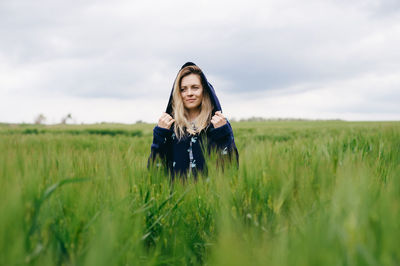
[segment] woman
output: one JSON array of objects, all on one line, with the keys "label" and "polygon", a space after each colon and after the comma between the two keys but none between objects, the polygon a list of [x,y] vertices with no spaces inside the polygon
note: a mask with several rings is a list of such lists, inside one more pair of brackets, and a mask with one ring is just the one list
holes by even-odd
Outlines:
[{"label": "woman", "polygon": [[[166,112],[161,115],[153,131],[153,142],[151,146],[151,153],[148,161],[148,165],[159,157],[169,170],[173,178],[176,174],[184,176],[191,175],[197,176],[198,172],[205,170],[205,162],[202,147],[207,147],[207,151],[217,150],[220,157],[231,159],[234,157],[237,164],[239,157],[234,140],[233,132],[230,124],[224,116],[218,99],[212,86],[207,80],[200,68],[191,62],[187,62],[180,69],[173,85]],[[158,163],[155,165],[159,166],[162,164]]]}]

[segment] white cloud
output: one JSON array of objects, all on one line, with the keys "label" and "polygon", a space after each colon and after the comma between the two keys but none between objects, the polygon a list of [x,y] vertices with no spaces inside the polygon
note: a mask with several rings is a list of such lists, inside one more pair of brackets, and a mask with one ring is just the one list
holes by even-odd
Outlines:
[{"label": "white cloud", "polygon": [[[205,0],[189,3],[182,0],[164,1],[86,1],[82,2],[5,0],[0,3],[0,104],[1,108],[0,121],[30,121],[39,111],[59,117],[70,111],[83,121],[116,121],[127,122],[139,120],[155,121],[158,115],[151,112],[165,108],[173,81],[181,65],[191,60],[201,66],[221,97],[222,106],[235,117],[256,116],[359,119],[367,120],[373,114],[376,119],[391,119],[398,116],[399,110],[394,103],[400,102],[398,73],[400,58],[400,5],[395,0],[371,1],[354,0],[350,2],[341,0],[323,1],[310,0],[298,2],[293,0],[251,1],[217,1]],[[127,116],[126,112],[133,112],[132,116]]]},{"label": "white cloud", "polygon": [[259,116],[275,118],[285,117],[290,118],[323,119],[366,120],[400,120],[400,105],[397,103],[400,98],[400,71],[395,74],[377,76],[379,75],[372,75],[362,76],[351,79],[339,81],[327,86],[322,85],[318,88],[310,90],[302,90],[302,88],[294,88],[288,91],[280,93],[270,92],[265,96],[259,95],[246,101],[235,101],[235,95],[223,95],[227,100],[227,104],[223,107],[224,111],[228,116],[238,118],[243,118],[251,116]]}]

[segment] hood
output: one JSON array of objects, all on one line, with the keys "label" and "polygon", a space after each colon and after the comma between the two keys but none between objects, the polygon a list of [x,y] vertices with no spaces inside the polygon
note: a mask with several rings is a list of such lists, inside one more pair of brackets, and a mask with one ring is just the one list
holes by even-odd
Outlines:
[{"label": "hood", "polygon": [[[206,86],[203,89],[207,90],[210,96],[211,100],[212,103],[214,107],[212,113],[213,116],[217,110],[222,112],[222,109],[213,87],[207,80],[206,76],[202,72],[201,77],[201,78],[203,82]],[[177,81],[175,77],[175,79],[174,84],[173,84],[168,103],[166,110],[166,113],[172,115],[172,98],[174,86],[176,81]],[[191,62],[187,62],[182,66],[180,70],[187,66],[192,66],[190,65],[196,66],[195,64]]]}]

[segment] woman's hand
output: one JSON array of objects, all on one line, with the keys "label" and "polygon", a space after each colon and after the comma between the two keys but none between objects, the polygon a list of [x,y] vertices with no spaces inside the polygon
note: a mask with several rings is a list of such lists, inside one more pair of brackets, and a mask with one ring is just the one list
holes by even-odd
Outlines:
[{"label": "woman's hand", "polygon": [[217,128],[222,126],[226,124],[227,122],[226,118],[224,116],[221,111],[217,111],[213,117],[212,116],[211,123],[213,124],[214,128]]},{"label": "woman's hand", "polygon": [[171,126],[174,121],[175,123],[175,121],[169,114],[164,112],[160,118],[159,118],[158,122],[158,126],[162,128],[169,129],[170,129]]}]

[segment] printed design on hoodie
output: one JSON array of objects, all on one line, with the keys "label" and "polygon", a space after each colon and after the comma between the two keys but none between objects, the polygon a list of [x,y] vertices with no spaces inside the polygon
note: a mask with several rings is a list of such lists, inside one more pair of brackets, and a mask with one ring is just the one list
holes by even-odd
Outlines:
[{"label": "printed design on hoodie", "polygon": [[192,143],[196,141],[193,141],[193,136],[190,141],[190,146],[188,150],[189,154],[189,176],[190,176],[192,172],[192,168],[193,168],[197,165],[193,162],[195,161],[194,159],[193,152]]}]

